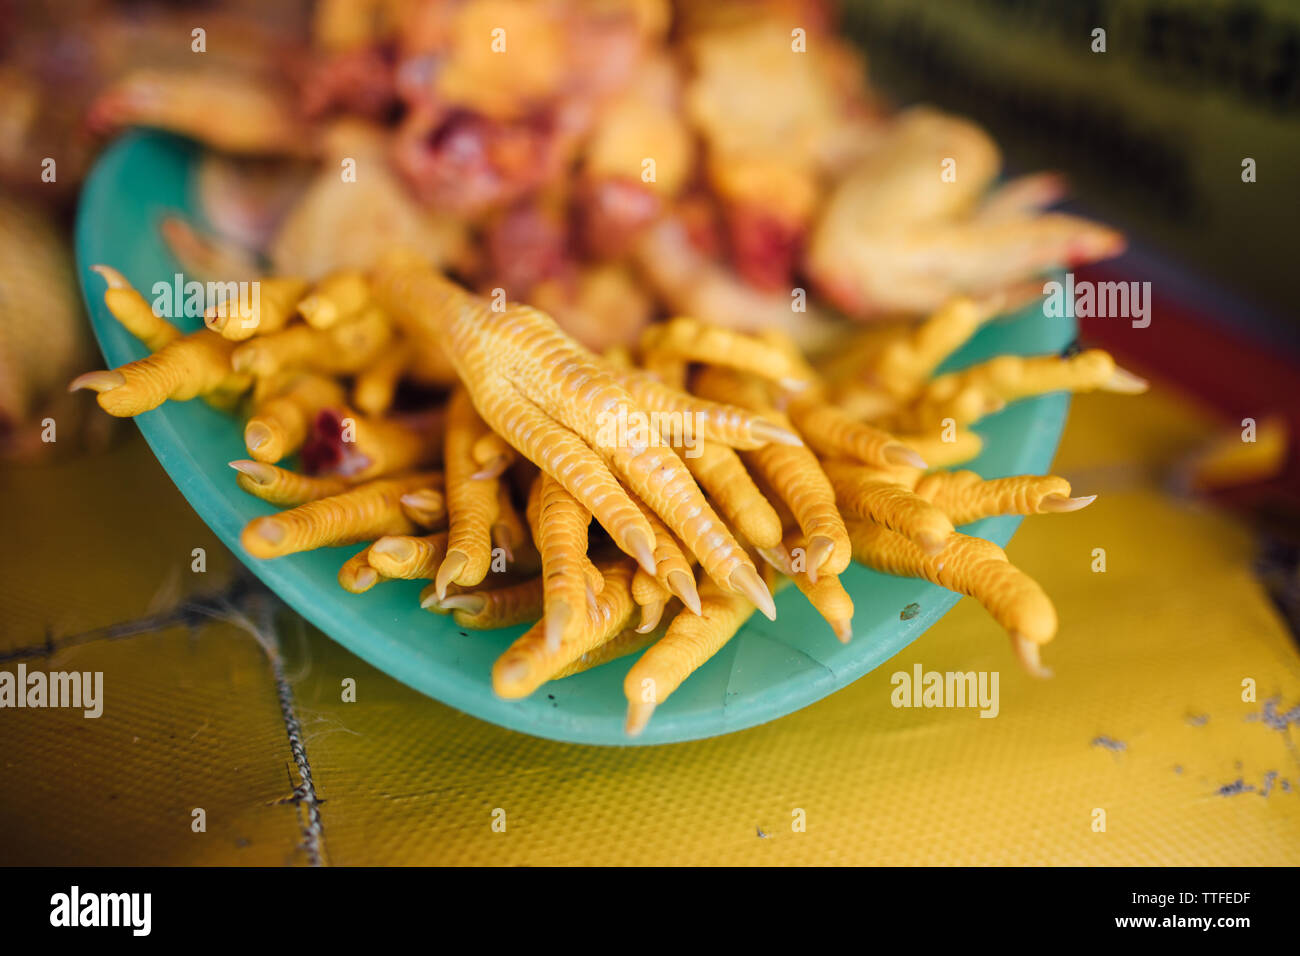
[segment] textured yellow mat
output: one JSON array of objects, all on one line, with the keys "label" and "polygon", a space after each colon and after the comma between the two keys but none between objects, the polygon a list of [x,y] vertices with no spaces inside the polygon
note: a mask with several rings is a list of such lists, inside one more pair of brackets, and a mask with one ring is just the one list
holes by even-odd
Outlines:
[{"label": "textured yellow mat", "polygon": [[[1158,390],[1144,400],[1090,395],[1076,401],[1056,469],[1100,501],[1082,513],[1029,519],[1008,550],[1058,601],[1062,630],[1045,657],[1058,676],[1038,683],[1019,674],[1004,638],[979,607],[966,601],[896,659],[837,695],[777,722],[723,738],[654,749],[599,749],[552,743],[498,729],[415,694],[288,615],[280,616],[279,646],[251,635],[260,617],[231,621],[209,596],[230,588],[236,566],[175,491],[138,436],[95,458],[1,473],[0,669],[104,671],[104,715],[94,720],[70,710],[1,709],[0,863],[447,864],[1298,864],[1300,855],[1300,709],[1300,653],[1251,572],[1252,541],[1235,519],[1165,493],[1168,469],[1212,431],[1188,404]],[[993,720],[964,709],[895,709],[889,675],[919,663],[927,670],[999,671],[1000,712]],[[193,548],[207,549],[207,572],[191,572]],[[341,701],[344,678],[357,681],[356,703]],[[1106,549],[1107,572],[1091,571],[1095,548]],[[1256,687],[1255,701],[1242,700],[1246,679]]]}]

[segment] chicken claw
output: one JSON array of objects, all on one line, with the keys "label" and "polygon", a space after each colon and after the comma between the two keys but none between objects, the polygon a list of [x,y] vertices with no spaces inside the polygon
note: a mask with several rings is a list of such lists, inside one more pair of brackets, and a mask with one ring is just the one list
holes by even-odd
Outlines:
[{"label": "chicken claw", "polygon": [[615,543],[649,574],[655,574],[654,529],[623,485],[644,501],[695,556],[708,575],[726,590],[746,597],[773,619],[774,603],[752,561],[726,528],[673,448],[659,440],[654,429],[638,430],[636,424],[654,421],[602,361],[564,334],[547,314],[519,304],[495,310],[489,300],[471,294],[424,264],[402,256],[388,258],[376,272],[377,297],[411,336],[435,337],[451,360],[483,420],[528,459],[560,482],[606,529]]},{"label": "chicken claw", "polygon": [[981,205],[981,198],[998,174],[1001,162],[997,148],[984,132],[971,123],[919,107],[901,115],[894,130],[837,185],[812,233],[806,261],[807,269],[824,298],[853,316],[865,317],[892,310],[931,312],[953,295],[990,293],[1013,286],[1045,270],[1062,266],[1076,266],[1119,254],[1125,243],[1116,231],[1071,215],[1041,212],[1037,204],[1055,198],[1051,179],[1024,180]]}]

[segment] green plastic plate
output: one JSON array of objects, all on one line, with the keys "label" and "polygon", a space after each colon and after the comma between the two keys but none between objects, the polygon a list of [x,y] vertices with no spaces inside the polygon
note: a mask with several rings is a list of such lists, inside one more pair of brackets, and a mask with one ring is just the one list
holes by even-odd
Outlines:
[{"label": "green plastic plate", "polygon": [[[644,734],[630,741],[624,734],[623,678],[635,658],[629,657],[547,686],[527,700],[506,702],[493,694],[489,677],[493,660],[523,629],[462,633],[450,619],[424,612],[418,605],[419,582],[390,582],[357,597],[340,590],[335,577],[339,566],[356,548],[330,549],[268,561],[248,557],[238,542],[245,522],[273,509],[238,489],[228,461],[246,456],[240,422],[200,401],[171,402],[136,419],[159,462],[204,521],[280,597],[322,631],[377,668],[429,696],[486,721],[529,734],[576,743],[612,745],[670,743],[729,733],[775,719],[812,703],[863,676],[907,646],[951,608],[959,596],[925,582],[885,576],[854,565],[842,578],[856,605],[853,641],[843,646],[795,588],[778,595],[776,623],[756,615],[730,643],[659,707]],[[113,265],[149,298],[153,284],[182,270],[162,242],[158,223],[167,214],[182,213],[201,223],[193,180],[199,151],[190,143],[162,134],[135,131],[121,138],[101,157],[82,193],[76,229],[77,268],[95,333],[109,367],[142,357],[145,349],[113,320],[103,302],[103,281],[88,268],[97,262]],[[1014,404],[978,425],[987,449],[970,467],[987,477],[1048,472],[1064,425],[1069,398],[1058,393]],[[1047,318],[1035,311],[987,326],[948,366],[957,368],[1001,353],[1040,354],[1061,351],[1075,334],[1071,320]],[[1020,523],[1017,517],[985,519],[966,530],[1005,545]],[[902,621],[899,612],[915,603],[920,612]]]}]

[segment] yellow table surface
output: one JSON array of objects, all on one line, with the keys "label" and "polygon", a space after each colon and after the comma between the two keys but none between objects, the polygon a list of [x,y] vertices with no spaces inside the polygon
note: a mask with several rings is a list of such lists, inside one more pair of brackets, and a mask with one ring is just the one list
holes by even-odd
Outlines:
[{"label": "yellow table surface", "polygon": [[[1300,654],[1251,570],[1253,539],[1239,520],[1165,491],[1170,467],[1212,434],[1214,424],[1184,398],[1159,390],[1141,399],[1099,395],[1077,399],[1055,469],[1100,500],[1082,513],[1028,519],[1008,551],[1055,598],[1063,624],[1044,657],[1058,676],[1040,683],[1018,672],[1005,638],[977,604],[966,600],[897,658],[829,699],[771,724],[717,739],[658,748],[604,749],[554,743],[502,730],[416,694],[290,616],[281,616],[282,686],[264,649],[238,621],[218,620],[158,629],[147,620],[191,594],[225,589],[237,564],[187,507],[136,433],[103,455],[0,472],[0,669],[30,669],[104,671],[105,713],[95,721],[68,710],[1,709],[0,863],[7,864],[705,864],[1300,864],[1300,729],[1260,719],[1270,697],[1285,711],[1300,702]],[[889,675],[919,662],[928,670],[1000,671],[1000,714],[985,720],[969,709],[894,709]],[[296,716],[317,800],[308,801],[286,727],[285,710]],[[145,617],[133,636],[95,634],[97,628]],[[189,570],[194,547],[208,549],[207,573]],[[1107,550],[1107,573],[1091,572],[1092,550]],[[356,679],[357,702],[341,701],[341,682]],[[191,829],[193,808],[206,811],[206,832]],[[1255,681],[1257,701],[1241,699],[1245,678]],[[806,833],[791,828],[796,808],[806,813]],[[495,809],[505,810],[505,832],[491,828]],[[1098,807],[1106,813],[1106,831],[1093,830]]]}]

